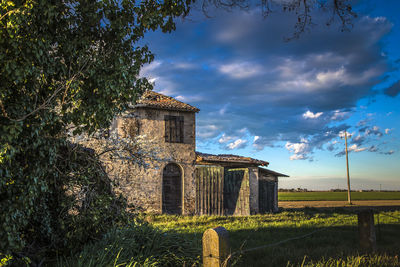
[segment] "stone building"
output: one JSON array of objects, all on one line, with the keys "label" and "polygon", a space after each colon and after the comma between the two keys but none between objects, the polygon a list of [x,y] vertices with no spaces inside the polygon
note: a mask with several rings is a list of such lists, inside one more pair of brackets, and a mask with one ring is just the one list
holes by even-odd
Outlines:
[{"label": "stone building", "polygon": [[119,189],[127,198],[129,202],[138,208],[150,212],[180,214],[210,214],[243,215],[277,211],[277,192],[278,176],[287,176],[267,169],[269,162],[233,155],[213,155],[196,152],[195,119],[199,109],[170,97],[151,91],[146,91],[136,105],[123,115],[116,118],[113,125],[119,136],[126,137],[132,137],[138,135],[144,135],[154,140],[160,150],[160,161],[152,161],[149,168],[121,167],[110,161],[105,164],[107,172],[114,176],[119,173],[120,184]]}]

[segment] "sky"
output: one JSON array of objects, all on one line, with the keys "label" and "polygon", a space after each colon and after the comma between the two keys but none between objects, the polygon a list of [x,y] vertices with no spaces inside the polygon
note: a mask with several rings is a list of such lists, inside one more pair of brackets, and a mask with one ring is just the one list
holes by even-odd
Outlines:
[{"label": "sky", "polygon": [[347,187],[343,132],[348,131],[349,165],[352,190],[366,189],[400,190],[400,17],[400,1],[370,1],[353,5],[358,14],[350,31],[342,31],[337,17],[328,27],[329,14],[320,10],[313,11],[312,18],[315,24],[297,39],[291,39],[295,31],[296,17],[277,8],[267,18],[263,18],[258,7],[251,7],[248,11],[238,10],[231,11],[213,10],[206,16],[198,10],[193,10],[187,18],[177,20],[177,30],[169,34],[155,32],[147,34],[143,41],[155,55],[155,61],[143,67],[141,74],[154,83],[154,90],[199,108],[196,124],[196,150],[204,153],[241,155],[269,161],[268,168],[291,176],[279,179],[279,188],[305,188],[313,190],[343,189]]}]

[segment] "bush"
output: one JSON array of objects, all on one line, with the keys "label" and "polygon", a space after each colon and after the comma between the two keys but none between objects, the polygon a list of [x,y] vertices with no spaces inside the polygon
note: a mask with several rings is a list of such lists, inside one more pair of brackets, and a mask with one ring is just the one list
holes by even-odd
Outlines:
[{"label": "bush", "polygon": [[[89,241],[100,237],[106,232],[119,223],[126,223],[128,219],[125,200],[121,197],[115,195],[112,189],[112,184],[103,169],[97,157],[88,149],[55,139],[48,139],[48,143],[52,145],[53,155],[42,154],[40,149],[20,151],[12,156],[12,160],[3,162],[0,171],[6,171],[7,176],[0,189],[1,205],[0,224],[0,254],[13,256],[11,262],[17,265],[30,261],[34,264],[45,259],[53,258],[58,254],[79,250]],[[34,153],[39,153],[35,158]],[[32,173],[34,168],[37,173]],[[40,169],[40,164],[44,165]]]}]

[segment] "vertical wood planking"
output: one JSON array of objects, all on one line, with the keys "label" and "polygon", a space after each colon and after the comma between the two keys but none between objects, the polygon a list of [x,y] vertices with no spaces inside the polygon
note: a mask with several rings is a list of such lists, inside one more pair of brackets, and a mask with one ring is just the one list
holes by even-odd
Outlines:
[{"label": "vertical wood planking", "polygon": [[202,169],[201,184],[201,193],[202,191],[201,195],[202,203],[201,211],[201,215],[202,215],[206,214],[204,213],[205,207],[205,193],[204,186],[205,188],[204,177],[204,169]]},{"label": "vertical wood planking", "polygon": [[215,169],[213,168],[211,169],[210,170],[210,174],[209,178],[210,182],[210,209],[207,213],[211,215],[213,211],[214,198],[213,191],[213,185],[214,175]]},{"label": "vertical wood planking", "polygon": [[199,215],[202,215],[203,213],[203,189],[202,191],[203,185],[203,169],[197,168],[199,171],[199,202]]},{"label": "vertical wood planking", "polygon": [[210,181],[209,177],[211,170],[208,170],[208,174],[206,178],[207,188],[207,214],[210,214],[210,207],[211,205],[210,206],[211,201],[210,190],[211,184],[210,186]]},{"label": "vertical wood planking", "polygon": [[195,173],[196,175],[196,192],[197,214],[201,215],[205,214],[214,215],[223,215],[223,174],[224,176],[223,168],[218,166],[198,166]]},{"label": "vertical wood planking", "polygon": [[198,203],[198,198],[199,200],[198,195],[198,171],[196,168],[194,173],[195,175],[194,180],[195,178],[195,214],[199,214]]},{"label": "vertical wood planking", "polygon": [[224,193],[223,195],[224,189],[224,173],[225,171],[223,167],[221,170],[220,168],[220,182],[219,180],[220,186],[220,193],[219,191],[220,197],[220,215],[224,215],[224,204],[223,206],[224,200]]}]

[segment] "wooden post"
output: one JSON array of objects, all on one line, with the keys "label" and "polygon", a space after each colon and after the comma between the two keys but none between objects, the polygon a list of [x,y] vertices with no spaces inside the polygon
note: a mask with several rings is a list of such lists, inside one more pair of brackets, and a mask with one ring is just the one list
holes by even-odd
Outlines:
[{"label": "wooden post", "polygon": [[212,228],[205,231],[202,238],[203,248],[203,267],[217,267],[226,266],[226,260],[229,254],[229,235],[227,230],[223,227],[215,227],[217,228]]},{"label": "wooden post", "polygon": [[345,129],[345,148],[346,160],[347,172],[347,176],[348,192],[348,203],[351,204],[352,204],[351,199],[351,192],[350,185],[349,168],[348,156],[347,139],[347,132]]},{"label": "wooden post", "polygon": [[361,249],[366,250],[364,251],[372,252],[376,251],[376,236],[374,222],[374,215],[372,210],[366,210],[359,213],[358,214],[358,223],[359,233],[360,245]]}]

